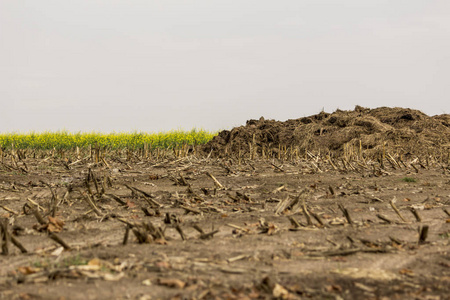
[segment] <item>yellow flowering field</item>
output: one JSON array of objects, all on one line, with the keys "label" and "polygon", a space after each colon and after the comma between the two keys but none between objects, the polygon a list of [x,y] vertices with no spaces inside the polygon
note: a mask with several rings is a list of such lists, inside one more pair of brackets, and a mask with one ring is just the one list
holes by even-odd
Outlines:
[{"label": "yellow flowering field", "polygon": [[140,148],[146,146],[153,148],[172,148],[184,145],[197,145],[206,143],[216,135],[217,133],[194,129],[190,131],[176,130],[167,132],[149,133],[144,132],[118,133],[106,133],[93,132],[89,133],[83,132],[73,133],[65,131],[34,133],[36,132],[26,133],[6,133],[0,134],[0,146],[4,148],[11,148],[13,145],[15,148],[50,149],[71,149],[77,147],[84,148],[90,145],[113,149],[128,148]]}]

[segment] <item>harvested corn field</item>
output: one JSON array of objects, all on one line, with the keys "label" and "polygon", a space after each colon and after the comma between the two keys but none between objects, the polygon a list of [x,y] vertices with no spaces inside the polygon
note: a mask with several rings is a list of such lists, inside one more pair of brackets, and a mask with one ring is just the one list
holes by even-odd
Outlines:
[{"label": "harvested corn field", "polygon": [[[259,120],[220,135],[204,146],[169,149],[133,149],[109,150],[98,147],[62,150],[2,149],[0,168],[0,215],[1,219],[0,298],[11,299],[363,299],[447,299],[450,292],[450,170],[445,132],[445,116],[433,118],[408,110],[414,120],[425,119],[432,125],[419,132],[411,125],[398,129],[402,136],[410,127],[411,138],[403,140],[388,139],[398,134],[395,124],[414,121],[387,117],[378,132],[380,139],[371,147],[364,143],[365,132],[341,141],[341,145],[327,143],[326,132],[340,132],[330,120],[333,114],[308,124],[318,124],[319,134],[310,136],[307,149],[296,143],[279,142],[282,130],[264,132],[260,125],[280,122]],[[443,133],[438,139],[435,127]]]}]

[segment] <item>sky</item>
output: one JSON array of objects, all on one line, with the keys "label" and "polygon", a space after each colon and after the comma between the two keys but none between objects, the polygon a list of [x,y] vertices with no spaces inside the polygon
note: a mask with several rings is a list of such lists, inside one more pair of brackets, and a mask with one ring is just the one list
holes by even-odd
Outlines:
[{"label": "sky", "polygon": [[450,113],[450,1],[446,0],[268,0],[152,0],[75,0],[71,1],[49,0],[0,0],[0,132],[54,131],[58,130],[115,132],[130,131],[164,131],[196,128],[215,131],[242,125],[246,120],[260,118],[283,120],[303,117],[323,111],[331,112],[338,109],[353,109],[355,105],[374,108],[382,106],[415,108],[430,115]]}]

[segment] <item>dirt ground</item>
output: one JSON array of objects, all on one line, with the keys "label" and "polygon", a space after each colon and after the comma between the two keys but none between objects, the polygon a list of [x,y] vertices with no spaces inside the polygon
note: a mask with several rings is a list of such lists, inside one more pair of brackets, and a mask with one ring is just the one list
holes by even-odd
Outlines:
[{"label": "dirt ground", "polygon": [[[0,299],[436,299],[450,299],[450,168],[444,165],[408,164],[395,166],[386,163],[383,168],[368,164],[333,164],[317,159],[296,159],[288,161],[261,159],[248,160],[201,158],[191,156],[162,160],[106,157],[97,163],[91,159],[69,160],[60,157],[24,158],[19,162],[4,161],[0,166],[0,210],[3,238],[0,260]],[[24,254],[14,243],[22,245]]]}]

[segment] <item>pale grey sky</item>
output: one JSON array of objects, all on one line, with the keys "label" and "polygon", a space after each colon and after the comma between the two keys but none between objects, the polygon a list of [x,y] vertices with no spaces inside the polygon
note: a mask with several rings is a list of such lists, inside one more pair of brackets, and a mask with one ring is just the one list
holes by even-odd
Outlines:
[{"label": "pale grey sky", "polygon": [[152,131],[199,128],[210,130],[226,129],[243,124],[248,119],[261,117],[285,120],[317,113],[321,110],[352,109],[356,104],[369,107],[398,106],[415,108],[431,115],[450,112],[450,0],[272,0],[206,1],[142,0],[87,0],[83,1],[39,0],[0,0],[0,132],[57,130],[84,131]]}]

